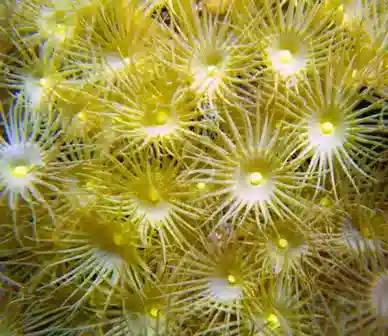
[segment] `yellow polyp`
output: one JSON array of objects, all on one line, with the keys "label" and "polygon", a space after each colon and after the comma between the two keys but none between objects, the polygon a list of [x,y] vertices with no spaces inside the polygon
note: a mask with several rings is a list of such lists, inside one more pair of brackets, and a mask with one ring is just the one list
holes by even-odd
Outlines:
[{"label": "yellow polyp", "polygon": [[158,192],[154,189],[152,188],[150,191],[149,189],[148,198],[151,202],[155,202],[155,203],[161,200],[160,199]]},{"label": "yellow polyp", "polygon": [[150,310],[150,314],[153,318],[157,318],[159,313],[159,310],[157,308],[153,308]]},{"label": "yellow polyp", "polygon": [[282,50],[280,53],[279,61],[282,63],[290,63],[293,58],[293,57],[290,51],[288,50]]},{"label": "yellow polyp", "polygon": [[263,175],[259,172],[255,172],[250,174],[249,181],[252,185],[256,186],[262,183],[264,179]]},{"label": "yellow polyp", "polygon": [[28,175],[29,169],[29,167],[24,165],[20,165],[15,167],[11,170],[13,176],[17,177],[18,178],[24,178]]},{"label": "yellow polyp", "polygon": [[228,275],[228,276],[227,278],[229,283],[231,284],[235,284],[237,281],[236,277],[232,275]]},{"label": "yellow polyp", "polygon": [[279,247],[283,249],[287,247],[288,245],[288,241],[286,239],[282,238],[280,238],[277,243]]},{"label": "yellow polyp", "polygon": [[335,128],[333,124],[330,122],[324,122],[320,124],[320,129],[322,133],[322,134],[326,135],[330,135],[334,132]]},{"label": "yellow polyp", "polygon": [[199,190],[205,190],[206,188],[206,184],[203,182],[199,182],[196,184],[196,188]]},{"label": "yellow polyp", "polygon": [[278,318],[275,314],[271,314],[267,317],[267,321],[269,328],[273,329],[273,330],[278,328],[280,325],[280,323]]}]

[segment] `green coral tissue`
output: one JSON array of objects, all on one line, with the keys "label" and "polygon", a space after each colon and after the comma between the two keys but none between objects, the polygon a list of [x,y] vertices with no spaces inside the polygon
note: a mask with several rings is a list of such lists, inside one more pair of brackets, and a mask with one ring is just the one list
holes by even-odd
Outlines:
[{"label": "green coral tissue", "polygon": [[388,0],[0,0],[0,336],[388,336]]}]

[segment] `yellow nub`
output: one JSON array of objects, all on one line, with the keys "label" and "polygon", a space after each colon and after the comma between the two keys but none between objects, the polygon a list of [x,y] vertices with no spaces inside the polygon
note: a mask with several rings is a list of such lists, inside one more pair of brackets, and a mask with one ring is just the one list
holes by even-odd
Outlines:
[{"label": "yellow nub", "polygon": [[78,113],[78,118],[83,121],[87,120],[86,119],[86,113],[82,111]]},{"label": "yellow nub", "polygon": [[158,202],[160,199],[158,192],[154,189],[151,189],[148,194],[148,197],[151,202]]},{"label": "yellow nub", "polygon": [[93,181],[87,181],[86,186],[87,189],[90,190],[94,189],[95,187],[95,185]]},{"label": "yellow nub", "polygon": [[18,178],[24,178],[28,175],[29,169],[29,167],[24,165],[20,165],[15,167],[12,169],[12,175]]},{"label": "yellow nub", "polygon": [[208,66],[207,69],[207,73],[208,77],[213,77],[217,75],[218,70],[216,66],[212,65],[210,66]]},{"label": "yellow nub", "polygon": [[231,284],[235,284],[237,280],[236,280],[235,276],[231,275],[228,275],[228,279],[227,277],[229,283]]},{"label": "yellow nub", "polygon": [[252,185],[256,186],[262,183],[264,179],[264,178],[262,174],[258,172],[251,173],[249,180]]},{"label": "yellow nub", "polygon": [[196,188],[199,190],[203,190],[206,189],[206,184],[204,182],[200,182],[196,184]]},{"label": "yellow nub", "polygon": [[165,111],[163,110],[161,110],[157,112],[156,117],[156,121],[158,125],[162,125],[165,124],[168,118],[168,113]]},{"label": "yellow nub", "polygon": [[365,238],[370,239],[373,237],[373,232],[367,227],[363,227],[362,226],[361,231],[362,234]]},{"label": "yellow nub", "polygon": [[65,25],[57,24],[54,30],[54,33],[56,37],[60,40],[64,41],[66,38],[67,32],[68,34],[68,29]]},{"label": "yellow nub", "polygon": [[43,78],[42,77],[39,81],[40,86],[45,87],[46,87],[48,83],[47,79]]},{"label": "yellow nub", "polygon": [[293,58],[293,57],[290,51],[288,50],[283,50],[280,52],[280,56],[279,61],[282,63],[290,63]]},{"label": "yellow nub", "polygon": [[284,249],[285,248],[288,246],[288,241],[286,239],[282,238],[281,237],[278,241],[278,245],[279,247]]},{"label": "yellow nub", "polygon": [[114,117],[112,121],[115,125],[116,124],[123,123],[124,122],[122,118],[120,117]]},{"label": "yellow nub", "polygon": [[272,329],[277,329],[280,325],[280,323],[278,317],[274,314],[270,314],[267,318],[267,322],[269,327]]},{"label": "yellow nub", "polygon": [[322,134],[327,135],[329,135],[333,133],[335,129],[334,125],[330,122],[325,122],[321,123],[320,127]]},{"label": "yellow nub", "polygon": [[159,310],[156,308],[152,308],[150,311],[150,315],[155,318],[157,318],[159,313]]},{"label": "yellow nub", "polygon": [[322,199],[320,203],[321,205],[321,206],[325,207],[329,207],[331,204],[331,203],[330,199],[329,199],[325,197],[325,198]]},{"label": "yellow nub", "polygon": [[115,233],[113,237],[114,244],[118,246],[122,245],[123,243],[123,236],[121,234]]}]

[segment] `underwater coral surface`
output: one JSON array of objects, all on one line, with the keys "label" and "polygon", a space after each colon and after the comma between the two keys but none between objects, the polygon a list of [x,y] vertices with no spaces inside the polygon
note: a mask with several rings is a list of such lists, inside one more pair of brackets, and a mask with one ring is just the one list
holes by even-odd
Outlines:
[{"label": "underwater coral surface", "polygon": [[168,336],[220,335],[252,336],[388,335],[388,0],[3,0],[0,4],[0,330],[2,336]]}]

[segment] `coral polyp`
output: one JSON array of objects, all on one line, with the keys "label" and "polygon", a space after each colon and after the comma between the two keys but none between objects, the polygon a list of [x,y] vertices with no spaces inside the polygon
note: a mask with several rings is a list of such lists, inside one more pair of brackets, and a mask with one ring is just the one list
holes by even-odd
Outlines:
[{"label": "coral polyp", "polygon": [[264,279],[259,280],[258,284],[250,299],[247,301],[246,308],[249,316],[248,325],[248,331],[264,336],[267,335],[290,334],[297,333],[301,335],[308,335],[312,326],[306,318],[308,311],[304,312],[300,303],[303,302],[303,293],[294,293],[288,286],[287,280],[282,278],[272,279]]},{"label": "coral polyp", "polygon": [[[217,142],[208,141],[204,143],[208,148],[208,152],[199,151],[195,155],[196,159],[200,161],[205,165],[203,169],[193,170],[195,177],[191,180],[198,183],[206,181],[215,185],[215,190],[204,194],[201,198],[218,197],[218,206],[214,214],[222,213],[221,221],[231,219],[237,224],[244,221],[247,216],[253,215],[259,225],[264,225],[273,221],[273,217],[292,217],[297,220],[297,216],[290,206],[303,205],[299,200],[299,192],[309,184],[303,182],[303,175],[297,172],[299,162],[289,158],[293,149],[288,146],[287,140],[279,137],[279,133],[271,128],[271,117],[262,118],[258,112],[256,118],[252,120],[245,116],[241,126],[236,124],[227,111],[225,117],[228,122],[225,126],[225,131],[218,132],[219,138]],[[206,156],[207,152],[214,153],[212,157]]]},{"label": "coral polyp", "polygon": [[7,335],[52,336],[245,336],[386,335],[388,328],[388,101],[388,0],[3,0],[0,9],[0,333]]},{"label": "coral polyp", "polygon": [[[387,268],[386,258],[380,249],[375,254],[371,254],[359,260],[354,260],[350,262],[343,261],[331,274],[331,279],[325,279],[324,289],[328,285],[332,289],[328,290],[329,300],[335,300],[342,308],[346,303],[347,305],[343,315],[343,322],[346,328],[349,333],[355,332],[361,328],[369,333],[382,333],[387,327],[387,308],[386,304]],[[352,290],[347,290],[343,284],[346,283],[351,284]]]},{"label": "coral polyp", "polygon": [[11,107],[8,112],[1,110],[4,130],[4,134],[1,138],[0,165],[1,196],[8,199],[9,208],[16,212],[23,202],[27,202],[33,212],[36,207],[42,206],[49,211],[50,216],[54,216],[47,197],[50,192],[59,193],[61,188],[71,179],[65,174],[72,166],[77,165],[69,160],[62,160],[61,155],[67,155],[66,143],[61,137],[61,132],[59,116],[52,113],[48,116],[36,114],[22,93],[20,96],[11,102]]},{"label": "coral polyp", "polygon": [[185,0],[171,5],[171,24],[165,26],[165,33],[172,42],[161,46],[163,61],[178,69],[181,75],[189,84],[200,100],[208,100],[213,103],[219,100],[226,102],[235,99],[239,100],[243,97],[239,88],[240,84],[246,85],[250,83],[255,64],[255,58],[254,51],[244,39],[244,29],[234,31],[228,9],[224,10],[224,5],[219,4],[223,16],[217,14],[213,16],[212,11],[218,13],[217,4],[206,3],[201,12],[197,9],[194,0]]},{"label": "coral polyp", "polygon": [[176,159],[172,159],[166,155],[161,157],[150,154],[147,149],[131,157],[124,152],[118,153],[118,157],[111,157],[107,163],[106,172],[97,173],[92,170],[88,173],[92,176],[90,181],[96,188],[97,194],[105,195],[106,199],[100,206],[100,211],[113,214],[117,213],[128,218],[127,220],[129,226],[133,223],[140,236],[145,245],[152,239],[153,235],[157,233],[163,246],[172,238],[179,243],[183,240],[182,231],[194,231],[191,221],[199,216],[199,210],[186,202],[191,193],[188,183],[186,174]]},{"label": "coral polyp", "polygon": [[281,98],[284,103],[281,107],[286,115],[290,115],[289,130],[300,129],[298,139],[295,145],[295,153],[300,159],[308,162],[307,172],[318,172],[319,176],[317,186],[324,186],[328,181],[335,187],[339,172],[343,172],[357,190],[354,176],[360,175],[368,178],[368,165],[359,165],[359,160],[371,159],[378,154],[377,148],[381,145],[384,149],[386,139],[379,136],[379,131],[384,127],[382,123],[385,102],[381,100],[375,100],[363,106],[361,102],[366,98],[367,93],[360,93],[360,88],[355,85],[350,86],[343,81],[351,71],[351,67],[340,67],[337,62],[342,62],[335,57],[327,65],[322,74],[315,68],[310,81],[301,83],[300,88],[305,94],[291,92]]},{"label": "coral polyp", "polygon": [[241,321],[242,305],[244,298],[252,288],[256,272],[254,266],[250,264],[251,259],[244,255],[248,251],[245,245],[234,244],[233,235],[223,228],[218,237],[201,232],[196,245],[190,246],[182,261],[178,264],[175,284],[179,289],[173,294],[178,297],[174,302],[178,309],[183,310],[188,317],[199,314],[201,318],[205,318],[209,321],[204,332],[220,330],[231,332],[239,328]]},{"label": "coral polyp", "polygon": [[[293,87],[299,80],[305,77],[312,65],[323,65],[329,48],[337,48],[341,34],[329,15],[324,16],[320,14],[322,4],[318,2],[296,1],[281,1],[265,0],[261,6],[248,6],[237,15],[238,20],[243,22],[250,18],[249,23],[253,27],[249,32],[249,39],[261,53],[262,57],[261,64],[265,66],[262,71],[267,72],[271,70],[272,74],[266,74],[267,79],[275,79],[276,83],[282,82]],[[257,17],[263,17],[263,20],[256,20]]]}]

